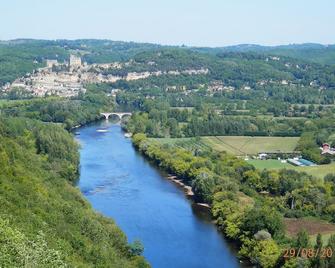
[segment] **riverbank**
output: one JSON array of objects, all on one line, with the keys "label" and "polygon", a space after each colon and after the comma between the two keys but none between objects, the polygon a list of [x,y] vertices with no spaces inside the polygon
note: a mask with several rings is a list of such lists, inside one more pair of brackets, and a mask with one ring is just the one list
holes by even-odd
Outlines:
[{"label": "riverbank", "polygon": [[210,213],[211,207],[208,203],[203,203],[195,202],[194,198],[195,194],[191,186],[185,184],[182,179],[178,179],[178,177],[174,175],[170,174],[169,173],[166,177],[167,179],[171,181],[184,190],[185,195],[193,200],[196,205],[203,208],[207,208]]},{"label": "riverbank", "polygon": [[[183,189],[184,195],[191,200],[192,200],[192,205],[196,206],[198,210],[199,209],[200,209],[211,219],[210,222],[218,228],[219,227],[217,224],[215,219],[213,219],[212,208],[212,206],[207,203],[200,203],[195,201],[195,194],[191,186],[185,184],[182,179],[180,179],[175,175],[171,174],[167,173],[169,174],[164,174],[164,178],[172,182],[178,187],[182,189]],[[237,254],[238,254],[239,248],[239,241],[237,240],[230,239],[226,237],[223,238],[226,239],[230,242],[232,247],[236,253]],[[249,260],[247,259],[239,259],[239,263],[245,268],[249,268],[253,267]],[[153,159],[148,158],[149,162]],[[147,158],[147,155],[143,155],[146,156]],[[222,235],[224,236],[223,232]]]},{"label": "riverbank", "polygon": [[143,257],[132,254],[125,235],[114,221],[96,212],[73,183],[78,176],[79,156],[79,147],[71,134],[58,124],[42,122],[34,119],[9,117],[0,115],[0,146],[1,150],[0,165],[0,201],[0,242],[0,267],[100,267],[123,267],[127,268],[144,267],[149,267]]},{"label": "riverbank", "polygon": [[[211,223],[215,225],[218,231],[220,226],[217,224],[217,219],[213,219],[212,207],[209,203],[205,202],[196,202],[196,198],[200,199],[193,190],[192,187],[186,184],[185,180],[184,180],[170,172],[172,167],[167,165],[162,165],[162,162],[155,160],[159,160],[153,155],[153,151],[149,150],[149,144],[146,143],[144,136],[139,139],[141,140],[139,143],[138,136],[134,135],[132,140],[134,147],[145,157],[156,166],[161,169],[165,172],[169,172],[163,177],[172,182],[180,188],[182,188],[186,197],[192,200],[192,203],[202,210],[205,210],[205,212],[211,219]],[[237,256],[239,248],[238,245],[240,240],[229,238],[224,239],[229,239]],[[244,267],[249,267],[249,261],[245,259],[242,261],[240,258],[239,262],[241,263],[245,262]],[[222,236],[225,234],[221,232]],[[142,143],[143,139],[145,141]]]},{"label": "riverbank", "polygon": [[[77,137],[82,145],[81,152],[81,174],[78,186],[92,205],[94,209],[106,216],[113,218],[117,224],[126,233],[129,243],[137,239],[141,241],[144,247],[144,256],[153,267],[166,268],[202,267],[206,268],[219,267],[229,267],[236,268],[240,267],[235,252],[212,223],[207,211],[198,205],[193,206],[191,199],[186,197],[184,188],[170,181],[166,178],[168,174],[160,171],[143,156],[135,150],[130,139],[126,138],[119,125],[112,124],[103,121],[80,129],[80,133]],[[95,130],[105,127],[109,132],[100,133]]]},{"label": "riverbank", "polygon": [[[266,205],[255,205],[256,201],[253,197],[253,193],[251,189],[244,188],[244,191],[248,190],[251,193],[247,194],[240,190],[241,185],[239,180],[246,174],[251,174],[252,168],[239,159],[226,153],[202,155],[196,155],[182,148],[170,146],[165,146],[147,139],[146,134],[137,134],[132,138],[135,147],[154,164],[169,174],[173,174],[170,178],[187,192],[189,188],[184,186],[192,185],[192,198],[200,203],[209,204],[211,213],[219,230],[230,240],[239,245],[239,250],[238,255],[244,260],[250,260],[261,267],[274,267],[280,260],[282,250],[273,237],[279,237],[284,235],[282,227],[282,215],[274,209]],[[257,233],[262,230],[268,235],[266,239],[258,239]],[[260,199],[263,197],[258,195],[254,196]]]}]

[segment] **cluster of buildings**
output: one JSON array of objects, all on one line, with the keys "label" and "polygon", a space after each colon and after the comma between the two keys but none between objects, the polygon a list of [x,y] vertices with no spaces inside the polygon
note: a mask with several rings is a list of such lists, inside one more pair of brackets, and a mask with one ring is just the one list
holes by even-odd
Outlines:
[{"label": "cluster of buildings", "polygon": [[75,75],[67,73],[57,74],[43,70],[31,74],[30,76],[18,79],[13,82],[8,89],[9,90],[16,88],[21,88],[35,96],[41,97],[49,95],[56,95],[64,97],[70,97],[76,95],[81,91],[85,92],[85,91],[78,75]]},{"label": "cluster of buildings", "polygon": [[41,97],[49,95],[56,95],[64,97],[70,97],[76,95],[80,92],[85,92],[79,73],[74,71],[75,68],[79,68],[82,66],[81,59],[82,58],[71,55],[70,59],[67,65],[68,71],[57,72],[53,71],[53,68],[58,67],[65,64],[61,64],[56,60],[46,60],[46,67],[37,69],[33,73],[17,79],[11,84],[5,86],[3,90],[10,90],[16,88],[21,88],[35,96]]},{"label": "cluster of buildings", "polygon": [[225,84],[221,81],[213,81],[208,85],[207,90],[207,91],[212,92],[230,91],[232,91],[236,89],[232,86],[231,86],[223,85]]},{"label": "cluster of buildings", "polygon": [[41,97],[49,95],[55,95],[65,97],[77,96],[81,92],[86,92],[85,84],[92,83],[111,83],[122,79],[128,81],[148,78],[151,76],[157,76],[167,74],[171,75],[190,74],[188,75],[204,74],[208,74],[208,69],[192,69],[179,71],[178,70],[147,72],[130,72],[123,76],[108,74],[104,74],[103,70],[110,69],[120,69],[124,66],[128,66],[131,62],[121,64],[117,62],[101,64],[92,64],[82,63],[81,58],[71,54],[68,63],[60,63],[56,60],[50,59],[46,60],[46,67],[37,69],[31,74],[27,74],[23,77],[16,79],[13,83],[5,85],[3,88],[4,91],[9,91],[15,88],[20,88],[30,93],[35,96]]},{"label": "cluster of buildings", "polygon": [[[213,81],[208,85],[207,90],[212,93],[226,91],[224,92],[234,91],[236,88],[232,86],[223,84],[223,81]],[[291,81],[285,80],[275,81],[277,80],[273,80],[269,79],[271,80],[261,80],[256,83],[259,86],[264,86],[269,84],[284,85],[293,85],[295,84]],[[251,86],[247,84],[248,85],[243,85],[238,89],[243,90],[251,90],[252,88]]]},{"label": "cluster of buildings", "polygon": [[335,148],[333,148],[329,145],[331,144],[325,143],[324,143],[320,149],[321,149],[321,154],[324,155],[324,154],[335,155]]}]

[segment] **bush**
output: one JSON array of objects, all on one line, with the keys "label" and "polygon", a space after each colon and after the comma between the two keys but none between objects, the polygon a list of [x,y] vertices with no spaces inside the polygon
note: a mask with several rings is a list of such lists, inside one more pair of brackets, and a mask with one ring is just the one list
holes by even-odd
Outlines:
[{"label": "bush", "polygon": [[142,243],[140,242],[142,241],[136,240],[134,242],[129,245],[129,249],[130,253],[134,256],[138,256],[142,255],[144,251],[144,247]]},{"label": "bush", "polygon": [[265,230],[261,230],[257,232],[254,236],[256,240],[264,240],[271,239],[271,234]]}]

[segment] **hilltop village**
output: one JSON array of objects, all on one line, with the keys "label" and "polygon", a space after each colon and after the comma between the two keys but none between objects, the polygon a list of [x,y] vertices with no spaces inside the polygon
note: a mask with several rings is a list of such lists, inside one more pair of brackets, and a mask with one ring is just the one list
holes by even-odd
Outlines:
[{"label": "hilltop village", "polygon": [[83,63],[80,57],[71,54],[68,62],[61,63],[56,60],[47,59],[45,62],[45,67],[39,68],[10,83],[3,86],[2,90],[6,92],[16,89],[21,89],[37,97],[53,95],[64,97],[69,97],[78,95],[81,92],[86,93],[85,84],[92,83],[111,83],[122,79],[128,81],[146,78],[150,76],[158,76],[167,74],[172,75],[189,74],[187,75],[202,74],[207,74],[209,69],[199,69],[160,71],[130,72],[120,75],[110,74],[110,70],[116,70],[128,67],[133,63],[131,61],[123,63],[117,62],[98,64],[91,64]]}]

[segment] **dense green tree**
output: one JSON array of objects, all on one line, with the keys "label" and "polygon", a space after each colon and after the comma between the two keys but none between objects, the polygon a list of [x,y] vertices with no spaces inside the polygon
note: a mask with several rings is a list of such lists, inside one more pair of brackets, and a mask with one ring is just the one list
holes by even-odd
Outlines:
[{"label": "dense green tree", "polygon": [[134,242],[129,245],[130,249],[130,253],[135,256],[139,256],[143,254],[144,250],[144,246],[142,244],[139,240],[135,240]]},{"label": "dense green tree", "polygon": [[[318,255],[312,258],[311,261],[311,267],[316,268],[326,268],[327,266],[326,262],[324,258],[321,258],[321,255],[318,254]],[[323,247],[322,237],[321,234],[318,234],[316,239],[316,243],[314,247],[315,251],[320,250],[322,251]]]},{"label": "dense green tree", "polygon": [[335,246],[335,235],[331,235],[328,241],[328,243],[327,248],[328,248],[332,249],[333,253],[330,258],[327,259],[328,268],[329,267],[335,267],[335,256],[334,252]]},{"label": "dense green tree", "polygon": [[274,209],[265,206],[259,207],[257,206],[252,209],[246,213],[243,225],[243,230],[249,231],[252,235],[256,234],[259,230],[267,230],[271,235],[275,237],[279,237],[283,235],[283,220],[281,214]]},{"label": "dense green tree", "polygon": [[[60,125],[46,124],[36,120],[31,120],[24,118],[4,118],[0,116],[0,212],[0,266],[11,267],[56,267],[81,266],[145,267],[147,265],[142,257],[131,256],[125,235],[120,230],[112,221],[95,213],[79,191],[74,187],[73,180],[77,178],[78,162],[78,146],[72,135],[64,130]],[[1,220],[6,217],[6,221]]]},{"label": "dense green tree", "polygon": [[201,171],[192,182],[192,188],[196,195],[196,197],[200,202],[211,203],[213,191],[215,184],[213,176],[214,175],[209,172],[203,171]]},{"label": "dense green tree", "polygon": [[297,235],[295,247],[298,248],[308,248],[310,245],[309,240],[309,236],[306,230],[302,229],[304,230],[300,230]]}]

